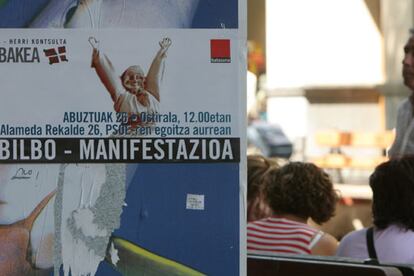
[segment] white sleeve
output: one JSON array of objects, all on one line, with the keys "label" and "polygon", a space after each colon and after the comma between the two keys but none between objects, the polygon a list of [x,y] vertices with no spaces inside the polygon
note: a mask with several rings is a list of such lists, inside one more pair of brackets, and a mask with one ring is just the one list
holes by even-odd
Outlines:
[{"label": "white sleeve", "polygon": [[404,141],[403,141],[406,133],[409,127],[409,122],[404,122],[406,121],[405,117],[407,117],[405,113],[410,112],[410,110],[406,110],[407,108],[411,106],[411,104],[406,100],[399,106],[397,114],[396,125],[396,136],[392,145],[388,151],[388,156],[389,158],[393,158],[397,157],[402,153]]},{"label": "white sleeve", "polygon": [[108,57],[104,54],[101,54],[99,50],[95,49],[92,58],[92,67],[94,67],[101,81],[110,94],[113,101],[115,103],[119,95],[123,90],[122,83],[120,77],[116,73],[112,64]]}]

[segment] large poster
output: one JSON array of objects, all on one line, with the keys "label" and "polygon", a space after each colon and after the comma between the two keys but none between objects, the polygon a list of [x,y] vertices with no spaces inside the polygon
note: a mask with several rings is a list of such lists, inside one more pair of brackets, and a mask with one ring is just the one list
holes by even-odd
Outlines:
[{"label": "large poster", "polygon": [[104,1],[2,0],[0,4],[0,83],[2,97],[0,105],[0,275],[244,275],[244,194],[245,70],[245,1],[144,0]]}]

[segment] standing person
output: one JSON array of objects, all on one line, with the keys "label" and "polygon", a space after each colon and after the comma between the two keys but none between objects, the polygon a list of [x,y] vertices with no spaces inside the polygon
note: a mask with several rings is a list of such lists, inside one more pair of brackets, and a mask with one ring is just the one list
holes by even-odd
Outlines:
[{"label": "standing person", "polygon": [[377,259],[381,262],[414,263],[414,196],[414,157],[404,157],[401,159],[396,159],[388,161],[379,165],[370,177],[370,186],[373,192],[373,199],[372,210],[374,227],[369,231],[372,231],[372,244],[377,256],[369,256],[368,245],[368,228],[363,229],[351,232],[342,239],[337,252],[338,256],[350,257],[364,259],[369,257]]},{"label": "standing person", "polygon": [[410,29],[410,36],[404,48],[404,57],[402,63],[403,64],[402,73],[405,87],[406,85],[411,90],[412,94],[401,103],[398,109],[396,127],[396,138],[388,153],[390,158],[400,157],[404,155],[414,155],[414,91],[414,29]]},{"label": "standing person", "polygon": [[92,67],[94,67],[101,81],[109,93],[114,104],[114,108],[116,112],[125,112],[131,114],[136,114],[139,122],[139,114],[143,112],[151,114],[159,112],[160,94],[160,89],[161,73],[167,51],[171,44],[171,39],[165,38],[159,42],[160,48],[153,60],[147,75],[146,75],[139,65],[134,65],[127,68],[120,77],[116,74],[113,65],[107,56],[101,53],[98,46],[98,41],[92,37],[89,40],[93,48],[92,61]]},{"label": "standing person", "polygon": [[272,212],[269,206],[266,201],[265,194],[265,187],[263,179],[267,173],[271,171],[279,168],[277,162],[273,160],[260,155],[247,155],[247,169],[248,167],[247,176],[248,179],[247,184],[247,221],[249,222],[261,219],[266,217],[271,216]]},{"label": "standing person", "polygon": [[92,64],[96,71],[100,79],[110,94],[114,103],[114,107],[117,112],[124,112],[139,113],[145,110],[155,112],[158,110],[158,105],[160,101],[160,94],[159,90],[160,84],[160,75],[161,67],[164,66],[164,60],[168,49],[171,44],[171,39],[165,38],[159,42],[160,49],[155,56],[148,72],[147,77],[139,65],[134,65],[127,68],[122,74],[120,79],[116,74],[112,64],[108,57],[100,53],[98,42],[95,38],[91,37],[90,42],[93,47]]},{"label": "standing person", "polygon": [[247,249],[249,254],[272,255],[280,253],[297,254],[328,255],[334,255],[337,247],[337,242],[335,238],[307,224],[310,217],[318,224],[326,222],[334,215],[335,208],[338,197],[333,188],[333,185],[328,175],[316,166],[310,163],[297,162],[293,162],[284,166],[279,169],[270,171],[265,178],[267,189],[267,196],[269,204],[273,212],[273,216],[253,222],[247,224]]}]

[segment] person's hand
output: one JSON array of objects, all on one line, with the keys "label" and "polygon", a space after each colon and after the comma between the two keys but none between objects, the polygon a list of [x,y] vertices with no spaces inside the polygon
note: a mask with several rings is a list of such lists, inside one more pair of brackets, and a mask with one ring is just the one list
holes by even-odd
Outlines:
[{"label": "person's hand", "polygon": [[88,41],[93,48],[93,49],[97,49],[99,46],[99,42],[95,37],[91,36],[90,36],[88,40]]},{"label": "person's hand", "polygon": [[159,54],[158,52],[159,57],[164,58],[166,57],[166,53],[168,49],[172,43],[171,39],[167,37],[165,38],[163,38],[163,40],[159,42],[160,47]]},{"label": "person's hand", "polygon": [[159,42],[159,44],[161,48],[161,49],[166,50],[167,50],[172,43],[171,39],[167,37],[165,38],[163,38],[163,40]]}]

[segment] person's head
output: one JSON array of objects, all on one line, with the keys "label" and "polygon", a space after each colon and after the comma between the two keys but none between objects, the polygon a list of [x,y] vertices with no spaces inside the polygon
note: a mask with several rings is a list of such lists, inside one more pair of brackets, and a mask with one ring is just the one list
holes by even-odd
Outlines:
[{"label": "person's head", "polygon": [[269,204],[273,211],[277,215],[293,215],[306,220],[310,218],[317,223],[321,224],[327,221],[334,215],[336,204],[338,200],[338,196],[335,190],[328,174],[313,164],[301,162],[291,162],[276,170],[266,175],[267,189],[267,195]]},{"label": "person's head", "polygon": [[264,217],[270,214],[270,210],[268,206],[265,202],[264,189],[265,191],[265,184],[263,181],[264,176],[270,171],[279,168],[277,161],[273,159],[267,158],[260,155],[247,155],[247,196],[248,212],[247,217],[248,221],[256,220]]},{"label": "person's head", "polygon": [[414,29],[410,29],[410,37],[404,47],[404,57],[402,62],[403,64],[402,75],[404,80],[404,84],[412,91],[414,91]]},{"label": "person's head", "polygon": [[260,155],[247,155],[247,183],[248,187],[247,198],[249,200],[255,198],[258,194],[262,192],[263,187],[264,187],[262,179],[269,169],[274,168],[279,168],[277,161]]},{"label": "person's head", "polygon": [[141,68],[140,66],[136,65],[128,67],[121,76],[121,80],[123,85],[126,90],[132,93],[137,93],[141,92],[144,88],[145,76],[144,72]]},{"label": "person's head", "polygon": [[370,177],[370,185],[373,192],[373,201],[372,208],[374,225],[380,229],[383,229],[392,224],[396,224],[404,228],[414,230],[414,157],[404,157],[401,159],[394,159],[381,164],[378,166]]}]

